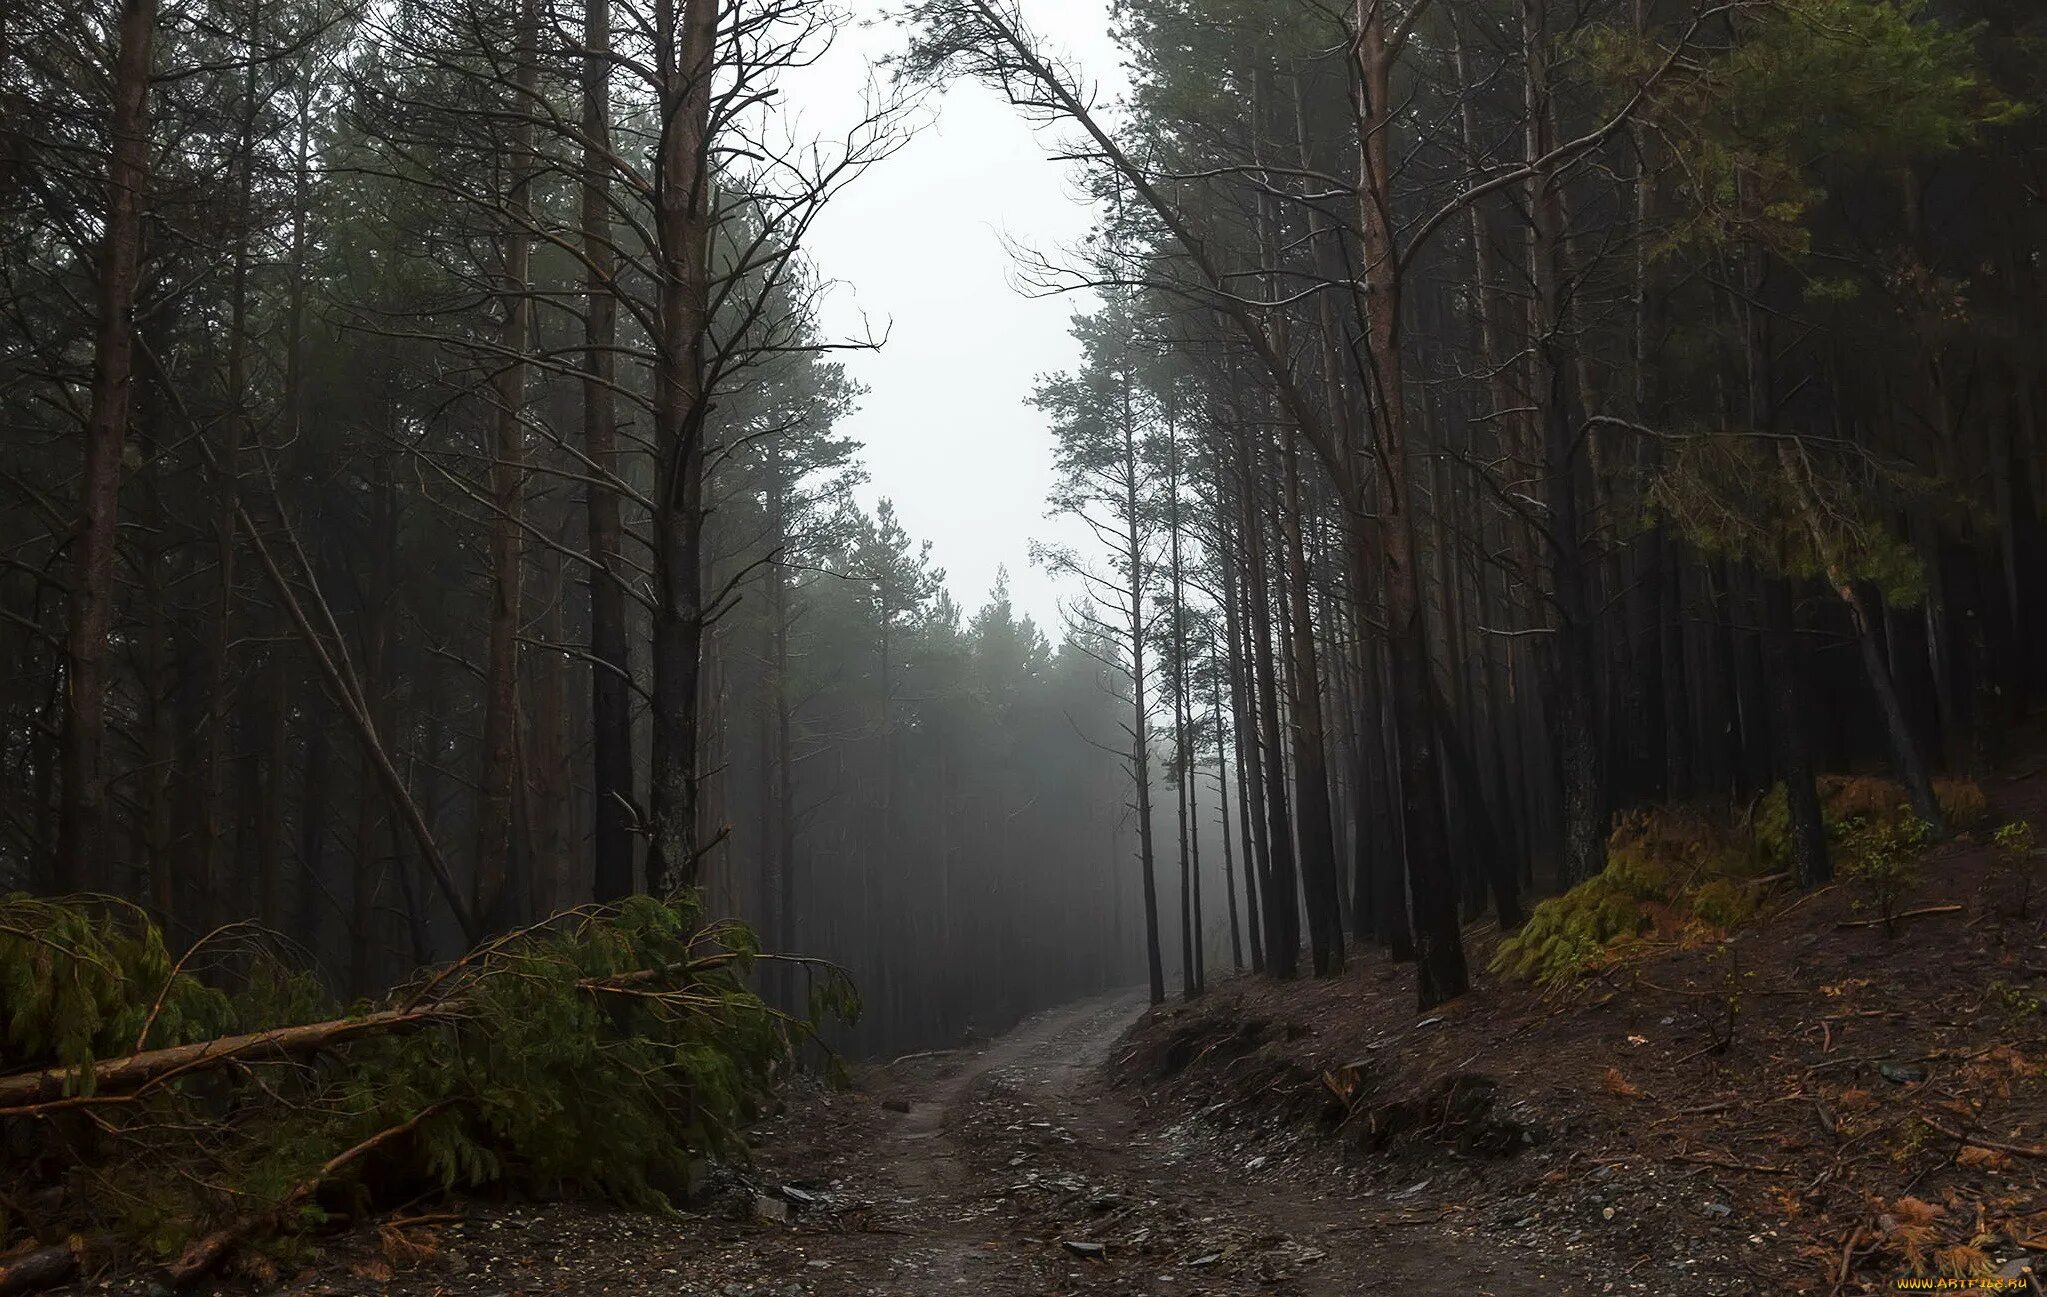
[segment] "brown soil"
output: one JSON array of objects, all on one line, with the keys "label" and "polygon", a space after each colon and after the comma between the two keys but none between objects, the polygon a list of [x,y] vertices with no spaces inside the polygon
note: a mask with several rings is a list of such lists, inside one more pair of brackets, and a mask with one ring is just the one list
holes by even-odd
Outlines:
[{"label": "brown soil", "polygon": [[[1102,1071],[1145,1007],[1141,993],[1123,993],[1041,1014],[983,1049],[921,1056],[868,1072],[852,1092],[809,1092],[763,1129],[757,1165],[713,1178],[695,1209],[666,1219],[571,1203],[469,1204],[458,1212],[424,1211],[332,1238],[282,1289],[306,1297],[389,1294],[405,1297],[942,1297],[1044,1297],[1152,1292],[1200,1297],[1336,1297],[1365,1292],[1548,1297],[1566,1291],[1547,1259],[1512,1253],[1459,1218],[1437,1220],[1396,1196],[1354,1194],[1330,1174],[1272,1175],[1283,1159],[1244,1153],[1239,1135],[1196,1121],[1173,1120],[1142,1093],[1112,1088]],[[140,1293],[147,1284],[128,1279],[111,1286]]]},{"label": "brown soil", "polygon": [[[1460,1222],[1506,1255],[1542,1259],[1560,1293],[1846,1293],[1895,1291],[1900,1276],[1983,1263],[2024,1284],[2028,1257],[2047,1278],[2047,915],[2038,895],[2024,920],[1981,844],[1962,839],[1933,853],[1909,909],[1940,909],[1903,922],[1894,939],[1867,925],[1848,885],[1786,896],[1729,944],[1659,950],[1550,995],[1482,975],[1476,992],[1425,1017],[1414,1013],[1407,971],[1367,955],[1336,979],[1290,985],[1240,978],[1200,1001],[1148,1015],[1120,1059],[1131,1097],[1236,1133],[1246,1148],[1295,1150],[1266,1160],[1261,1179],[1326,1178],[1323,1159],[1340,1158],[1348,1193],[1400,1198],[1410,1216]],[[2047,776],[2035,773],[1990,785],[1996,824],[2019,815],[2047,825]],[[1471,932],[1473,962],[1483,965],[1498,933]],[[1416,1245],[1429,1246],[1439,1227],[1417,1227]]]},{"label": "brown soil", "polygon": [[[1144,1007],[1142,995],[1125,993],[1039,1015],[982,1050],[916,1057],[868,1073],[853,1093],[812,1093],[762,1130],[761,1161],[747,1176],[710,1188],[705,1209],[669,1221],[565,1204],[474,1210],[466,1219],[351,1236],[290,1288],[304,1294],[406,1293],[427,1297],[683,1294],[711,1297],[952,1297],[1036,1297],[1152,1291],[1214,1297],[1254,1293],[1326,1297],[1370,1291],[1548,1297],[1561,1291],[1544,1265],[1501,1255],[1492,1241],[1453,1222],[1420,1221],[1407,1204],[1352,1197],[1327,1178],[1262,1175],[1264,1161],[1237,1155],[1234,1137],[1194,1122],[1161,1123],[1145,1097],[1110,1088],[1100,1072]],[[756,1219],[756,1203],[792,1206],[786,1224]]]}]

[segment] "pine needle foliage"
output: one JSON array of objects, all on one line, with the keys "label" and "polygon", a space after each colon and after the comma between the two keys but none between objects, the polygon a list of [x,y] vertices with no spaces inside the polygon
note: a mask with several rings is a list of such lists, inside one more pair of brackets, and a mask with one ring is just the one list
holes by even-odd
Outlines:
[{"label": "pine needle foliage", "polygon": [[[1745,6],[1718,46],[1702,40],[1703,53],[1657,85],[1642,113],[1645,124],[1681,163],[1677,209],[1685,218],[1671,224],[1660,252],[1749,241],[1796,259],[1811,249],[1810,221],[1829,180],[1857,169],[1892,167],[1958,150],[1985,131],[2020,121],[2031,109],[1999,94],[1980,69],[1981,27],[1956,27],[1937,20],[1925,0],[1765,0]],[[1575,41],[1614,96],[1625,97],[1668,52],[1629,30],[1594,24]]]},{"label": "pine needle foliage", "polygon": [[1890,521],[1906,508],[1931,509],[1943,516],[1961,516],[1961,509],[1941,482],[1845,442],[1812,438],[1767,438],[1743,427],[1697,430],[1669,439],[1662,465],[1646,486],[1649,521],[1666,523],[1703,552],[1751,563],[1770,574],[1803,580],[1820,579],[1835,588],[1857,580],[1872,583],[1893,607],[1916,606],[1926,595],[1926,575],[1921,558]]},{"label": "pine needle foliage", "polygon": [[310,981],[248,967],[231,990],[204,984],[168,957],[161,932],[137,910],[94,900],[51,902],[13,896],[0,903],[0,1025],[8,1070],[75,1068],[74,1096],[91,1095],[91,1064],[155,1048],[249,1030],[386,1015],[395,1025],[299,1056],[202,1072],[160,1086],[0,1118],[0,1135],[34,1147],[30,1164],[63,1205],[39,1233],[111,1229],[166,1257],[235,1222],[262,1221],[252,1236],[286,1248],[294,1236],[394,1195],[489,1186],[580,1192],[651,1210],[667,1210],[700,1158],[744,1158],[746,1126],[771,1108],[796,1056],[826,1017],[851,1020],[859,1005],[843,974],[820,964],[809,1017],[782,1015],[750,989],[759,943],[743,924],[707,921],[695,899],[632,898],[614,907],[579,909],[490,943],[453,965],[424,971],[380,1001],[341,1008],[309,996]]},{"label": "pine needle foliage", "polygon": [[63,1066],[79,1069],[71,1092],[90,1095],[93,1081],[89,1066],[94,1060],[208,1039],[232,1032],[316,1020],[324,1006],[312,978],[291,972],[261,942],[237,942],[242,969],[240,990],[233,997],[189,972],[193,955],[224,944],[217,934],[181,960],[172,957],[161,931],[138,907],[113,898],[44,899],[16,894],[0,897],[0,1073],[34,1067]]}]

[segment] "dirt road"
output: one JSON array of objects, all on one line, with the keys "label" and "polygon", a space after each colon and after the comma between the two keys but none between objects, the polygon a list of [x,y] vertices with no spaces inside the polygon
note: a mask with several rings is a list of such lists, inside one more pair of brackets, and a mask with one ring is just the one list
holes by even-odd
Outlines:
[{"label": "dirt road", "polygon": [[[1353,1196],[1328,1175],[1270,1164],[1286,1155],[1235,1147],[1197,1122],[1156,1119],[1101,1081],[1097,1069],[1144,1006],[1142,995],[1119,994],[1041,1014],[982,1049],[914,1058],[869,1073],[855,1091],[808,1095],[765,1129],[759,1164],[745,1177],[712,1182],[701,1210],[668,1220],[559,1204],[524,1206],[418,1231],[436,1255],[399,1272],[395,1290],[425,1297],[680,1294],[691,1297],[1051,1297],[1056,1294],[1276,1294],[1321,1297],[1379,1292],[1450,1297],[1555,1297],[1575,1291],[1533,1257],[1416,1195]],[[303,1293],[393,1292],[375,1255],[295,1285]]]}]

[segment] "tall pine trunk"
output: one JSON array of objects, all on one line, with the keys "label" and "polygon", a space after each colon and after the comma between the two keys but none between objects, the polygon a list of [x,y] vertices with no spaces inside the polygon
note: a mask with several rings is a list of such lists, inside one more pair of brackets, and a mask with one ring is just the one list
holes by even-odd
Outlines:
[{"label": "tall pine trunk", "polygon": [[52,889],[65,893],[84,884],[107,847],[107,776],[104,767],[105,709],[109,684],[108,647],[113,623],[114,573],[120,478],[134,374],[134,305],[141,263],[144,193],[149,177],[148,107],[157,0],[125,0],[121,12],[113,71],[106,213],[101,242],[91,402],[86,428],[74,581],[67,638],[61,796]]},{"label": "tall pine trunk", "polygon": [[477,799],[477,827],[471,911],[486,930],[498,930],[514,920],[508,909],[519,738],[517,714],[522,606],[526,375],[532,316],[529,292],[531,189],[534,168],[531,94],[537,90],[539,25],[537,0],[520,0],[512,110],[514,119],[507,143],[509,180],[500,291],[503,315],[495,392],[490,483],[492,518],[489,550],[491,587],[484,697],[483,760]]},{"label": "tall pine trunk", "polygon": [[700,698],[704,627],[705,443],[709,396],[705,382],[714,179],[710,166],[710,115],[719,0],[659,0],[655,16],[663,128],[656,177],[656,232],[659,305],[654,377],[654,435],[657,473],[653,517],[655,590],[648,880],[650,892],[664,896],[696,884],[700,864],[698,836]]},{"label": "tall pine trunk", "polygon": [[1359,206],[1364,266],[1365,351],[1377,400],[1373,404],[1380,457],[1386,468],[1376,529],[1358,525],[1352,544],[1369,545],[1375,532],[1385,569],[1391,685],[1400,765],[1401,812],[1407,903],[1418,968],[1418,1000],[1425,1009],[1462,994],[1469,986],[1442,800],[1443,781],[1416,543],[1400,327],[1402,266],[1396,230],[1391,134],[1395,111],[1391,73],[1397,50],[1390,41],[1385,7],[1374,0],[1358,0],[1355,44],[1360,136]]},{"label": "tall pine trunk", "polygon": [[1332,976],[1341,970],[1343,961],[1342,912],[1334,849],[1320,663],[1311,619],[1298,448],[1291,431],[1282,434],[1285,501],[1281,510],[1294,689],[1292,709],[1301,878],[1306,904],[1312,966],[1317,976]]},{"label": "tall pine trunk", "polygon": [[584,375],[581,386],[584,445],[589,479],[585,487],[588,520],[593,802],[593,897],[600,902],[616,900],[634,892],[634,783],[629,660],[619,495],[612,483],[620,477],[614,392],[617,305],[611,215],[610,0],[585,0],[582,87],[583,170],[580,217],[584,266]]}]

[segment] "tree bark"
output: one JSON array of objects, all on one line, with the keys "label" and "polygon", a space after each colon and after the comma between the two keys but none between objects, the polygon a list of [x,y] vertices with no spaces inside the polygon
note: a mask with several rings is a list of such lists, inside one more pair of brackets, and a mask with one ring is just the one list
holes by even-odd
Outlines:
[{"label": "tree bark", "polygon": [[1266,972],[1286,980],[1297,976],[1300,943],[1298,887],[1284,756],[1281,745],[1277,681],[1263,518],[1256,497],[1257,478],[1251,471],[1247,452],[1240,438],[1240,478],[1244,481],[1242,529],[1246,540],[1245,588],[1248,594],[1247,633],[1251,642],[1264,789],[1268,869],[1262,890],[1266,936]]},{"label": "tree bark", "polygon": [[1202,989],[1199,948],[1198,858],[1193,820],[1195,762],[1191,738],[1186,621],[1185,617],[1179,444],[1178,429],[1169,412],[1167,423],[1167,473],[1169,546],[1170,640],[1173,649],[1171,682],[1174,712],[1174,765],[1181,892],[1181,939],[1183,974],[1182,999],[1193,999]]},{"label": "tree bark", "polygon": [[1258,742],[1247,680],[1250,658],[1244,647],[1238,575],[1242,561],[1241,537],[1231,544],[1231,519],[1236,505],[1224,489],[1219,446],[1213,458],[1221,551],[1218,556],[1222,574],[1227,660],[1239,798],[1240,840],[1243,844],[1244,886],[1252,968],[1257,972],[1265,971],[1264,935],[1260,911],[1260,892],[1268,872],[1260,809],[1254,805],[1254,790],[1260,787]]},{"label": "tree bark", "polygon": [[1334,976],[1343,966],[1342,913],[1334,850],[1321,676],[1309,599],[1309,573],[1304,550],[1302,499],[1298,450],[1293,432],[1282,433],[1286,501],[1281,512],[1295,692],[1291,714],[1294,725],[1295,778],[1301,878],[1305,894],[1312,966],[1317,976]]},{"label": "tree bark", "polygon": [[565,729],[567,714],[567,661],[559,645],[565,641],[563,548],[569,543],[569,514],[565,506],[560,512],[555,545],[541,546],[536,561],[537,626],[542,644],[526,656],[528,704],[525,710],[526,747],[521,764],[525,774],[527,893],[530,910],[534,917],[553,913],[574,901],[570,815],[572,779]]},{"label": "tree bark", "polygon": [[1794,618],[1790,582],[1780,575],[1763,580],[1764,648],[1774,710],[1771,726],[1775,739],[1777,775],[1785,787],[1791,830],[1792,862],[1800,885],[1815,887],[1833,878],[1828,843],[1805,727],[1805,709],[1799,682],[1794,639]]},{"label": "tree bark", "polygon": [[1124,518],[1128,562],[1132,700],[1132,765],[1145,912],[1150,1003],[1155,1006],[1165,1002],[1165,989],[1158,918],[1154,841],[1151,814],[1148,708],[1146,698],[1144,587],[1144,553],[1141,526],[1143,506],[1138,494],[1139,462],[1130,390],[1134,380],[1126,362],[1122,385],[1121,429],[1123,434]]},{"label": "tree bark", "polygon": [[710,115],[719,0],[660,0],[655,9],[662,130],[656,177],[656,228],[659,310],[654,376],[654,435],[657,475],[653,524],[656,601],[652,647],[653,701],[647,871],[649,891],[666,896],[697,884],[700,862],[698,835],[700,697],[704,630],[705,435],[709,411],[704,349],[709,318],[709,265],[714,181],[710,165]]},{"label": "tree bark", "polygon": [[[1222,702],[1224,665],[1215,647],[1211,642],[1211,672],[1213,683],[1211,715],[1218,762],[1216,783],[1219,797],[1219,833],[1223,854],[1225,894],[1230,934],[1233,971],[1242,972],[1245,966],[1243,944],[1235,891],[1235,867],[1230,829],[1229,779],[1231,767],[1225,746]],[[1248,857],[1249,846],[1246,840],[1244,851]],[[1225,567],[1229,561],[1226,556],[1221,556]]]},{"label": "tree bark", "polygon": [[[1388,647],[1400,768],[1407,901],[1418,966],[1418,1000],[1425,1009],[1462,994],[1469,986],[1441,799],[1443,784],[1438,737],[1431,706],[1427,639],[1410,495],[1412,488],[1400,329],[1402,265],[1396,227],[1390,138],[1395,110],[1390,76],[1397,52],[1389,40],[1386,7],[1372,0],[1358,0],[1354,52],[1359,97],[1360,161],[1359,205],[1363,255],[1367,358],[1376,396],[1377,452],[1385,474],[1376,531],[1387,577]],[[1369,543],[1361,513],[1352,543]]]},{"label": "tree bark", "polygon": [[585,268],[585,376],[582,381],[583,427],[590,479],[585,488],[591,563],[587,575],[590,616],[592,711],[594,900],[607,903],[631,894],[635,887],[632,821],[634,802],[629,655],[618,491],[611,484],[620,474],[614,393],[617,302],[610,208],[610,0],[585,0],[585,57],[582,70],[583,179],[580,220]]},{"label": "tree bark", "polygon": [[[1552,592],[1557,614],[1549,665],[1553,725],[1564,795],[1562,881],[1568,886],[1604,870],[1607,820],[1605,775],[1595,702],[1596,628],[1587,589],[1589,573],[1584,559],[1579,480],[1583,460],[1572,375],[1563,347],[1567,262],[1558,178],[1544,170],[1529,179],[1530,261],[1535,290],[1531,303],[1535,396],[1540,409]],[[1545,158],[1554,148],[1544,0],[1522,0],[1529,159]]]},{"label": "tree bark", "polygon": [[117,1241],[114,1236],[104,1234],[72,1238],[63,1243],[0,1258],[0,1297],[12,1297],[45,1290],[70,1282],[84,1268],[98,1258],[112,1252]]},{"label": "tree bark", "polygon": [[75,576],[66,646],[66,683],[61,798],[52,890],[65,893],[82,885],[106,848],[108,788],[104,763],[105,707],[109,684],[108,645],[113,623],[114,575],[120,479],[134,375],[134,307],[141,262],[144,192],[148,182],[149,138],[148,105],[158,0],[123,0],[113,71],[106,214],[100,256],[92,393],[85,440]]},{"label": "tree bark", "polygon": [[505,911],[513,847],[514,781],[517,777],[519,733],[517,710],[522,606],[526,375],[525,355],[530,346],[531,304],[529,293],[531,186],[534,167],[532,111],[528,97],[538,90],[539,28],[537,0],[520,0],[512,126],[507,143],[509,180],[500,295],[503,313],[494,407],[494,447],[489,476],[492,508],[490,547],[491,592],[484,701],[483,762],[478,792],[476,854],[470,910],[489,931],[513,921]]}]

